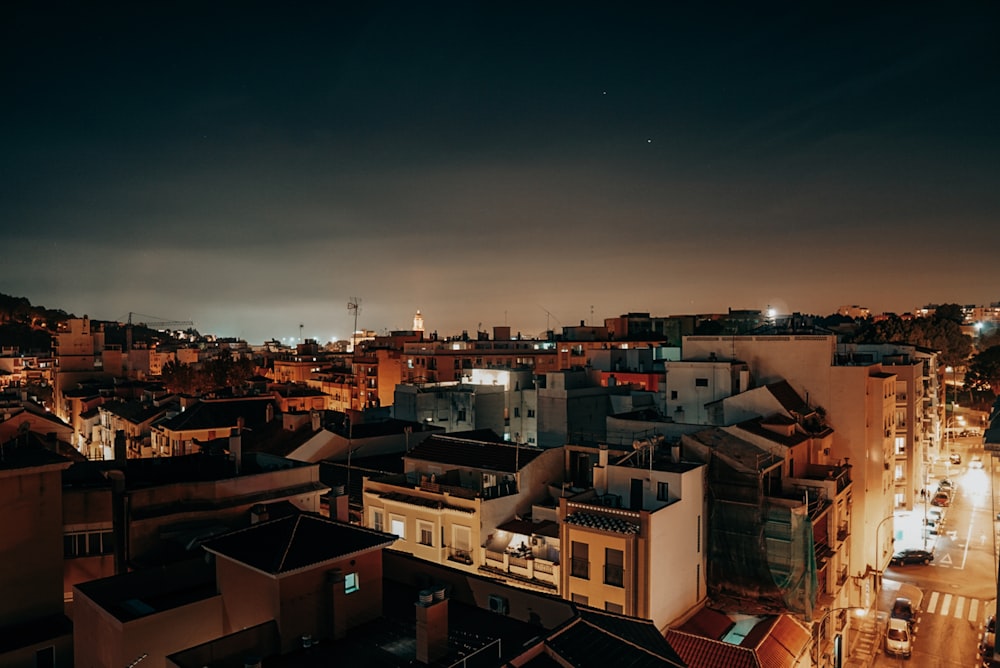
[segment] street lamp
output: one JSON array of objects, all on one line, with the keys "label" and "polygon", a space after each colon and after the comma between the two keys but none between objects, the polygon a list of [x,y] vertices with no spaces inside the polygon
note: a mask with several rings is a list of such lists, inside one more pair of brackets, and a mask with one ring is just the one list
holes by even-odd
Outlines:
[{"label": "street lamp", "polygon": [[825,621],[832,613],[849,610],[856,611],[856,616],[863,617],[867,614],[867,609],[859,606],[851,606],[847,607],[841,607],[829,609],[820,619],[815,626],[815,631],[813,635],[813,666],[820,666],[820,649],[825,635],[823,632]]}]

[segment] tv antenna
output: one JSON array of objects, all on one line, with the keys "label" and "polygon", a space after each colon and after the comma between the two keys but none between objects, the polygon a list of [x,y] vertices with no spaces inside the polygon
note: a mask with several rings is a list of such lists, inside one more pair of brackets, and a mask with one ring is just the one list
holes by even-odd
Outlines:
[{"label": "tv antenna", "polygon": [[352,350],[354,346],[354,342],[357,332],[357,322],[358,316],[361,311],[361,299],[357,297],[351,297],[347,304],[347,309],[349,314],[353,314],[354,324],[354,328],[351,335],[352,341]]},{"label": "tv antenna", "polygon": [[543,306],[539,305],[540,308],[545,312],[547,317],[546,328],[547,331],[551,331],[550,323],[549,322],[550,318],[554,318],[561,327],[561,323],[558,318],[547,309]]}]

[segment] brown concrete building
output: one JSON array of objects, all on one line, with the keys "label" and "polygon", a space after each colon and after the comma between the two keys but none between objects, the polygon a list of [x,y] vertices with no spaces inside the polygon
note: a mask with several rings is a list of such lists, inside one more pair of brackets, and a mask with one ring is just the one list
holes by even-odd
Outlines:
[{"label": "brown concrete building", "polygon": [[35,439],[23,437],[8,441],[0,439],[0,504],[5,510],[4,528],[0,535],[0,663],[4,668],[35,668],[41,666],[66,666],[72,663],[71,623],[64,613],[62,585],[63,573],[62,546],[62,498],[61,473],[72,463],[68,459],[38,446]]}]

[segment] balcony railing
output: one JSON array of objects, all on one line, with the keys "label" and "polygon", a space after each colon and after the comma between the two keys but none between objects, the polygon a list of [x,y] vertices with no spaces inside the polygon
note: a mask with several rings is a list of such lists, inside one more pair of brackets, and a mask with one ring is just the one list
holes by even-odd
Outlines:
[{"label": "balcony railing", "polygon": [[577,558],[571,558],[571,576],[584,579],[589,579],[589,562],[587,559]]},{"label": "balcony railing", "polygon": [[618,565],[606,564],[604,568],[604,583],[611,586],[622,587],[624,586],[623,573],[623,567]]},{"label": "balcony railing", "polygon": [[558,562],[545,559],[535,555],[518,556],[509,552],[497,552],[483,548],[483,559],[481,569],[488,571],[499,571],[516,579],[542,586],[550,590],[557,590],[560,576]]}]

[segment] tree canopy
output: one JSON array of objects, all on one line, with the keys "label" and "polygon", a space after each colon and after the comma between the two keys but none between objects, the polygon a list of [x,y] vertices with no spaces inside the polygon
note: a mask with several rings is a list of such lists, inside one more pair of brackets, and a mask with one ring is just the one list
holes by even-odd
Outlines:
[{"label": "tree canopy", "polygon": [[995,345],[984,350],[980,353],[973,356],[967,367],[965,382],[966,386],[973,390],[982,391],[988,390],[995,395],[1000,395],[1000,345]]},{"label": "tree canopy", "polygon": [[940,360],[944,365],[957,366],[964,364],[972,352],[972,339],[962,332],[960,324],[951,318],[940,318],[936,316],[906,319],[896,316],[863,324],[855,336],[855,341],[862,343],[893,343],[910,344],[940,351]]}]

